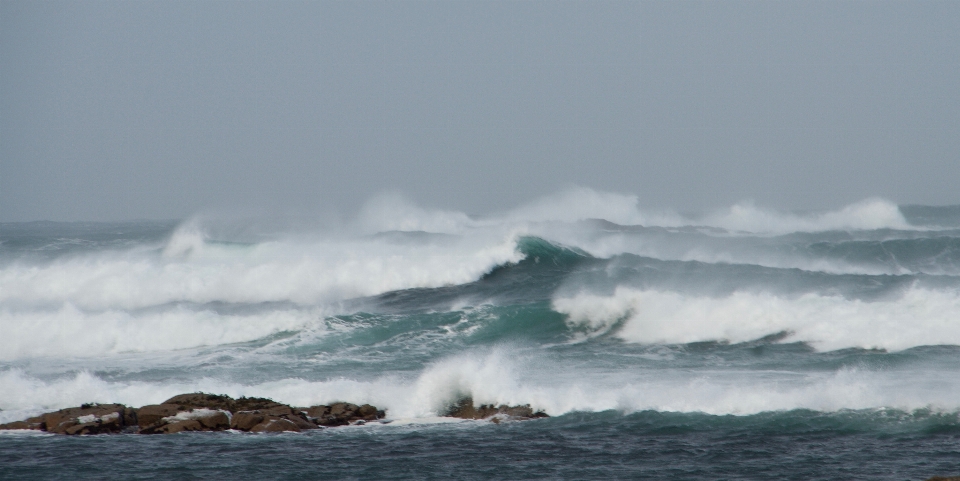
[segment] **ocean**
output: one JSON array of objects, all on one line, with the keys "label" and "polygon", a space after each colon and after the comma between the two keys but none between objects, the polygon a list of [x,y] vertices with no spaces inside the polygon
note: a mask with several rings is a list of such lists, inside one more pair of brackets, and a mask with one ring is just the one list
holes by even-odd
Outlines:
[{"label": "ocean", "polygon": [[[920,480],[936,475],[960,476],[960,206],[916,206],[871,199],[823,212],[782,213],[747,203],[699,215],[638,208],[636,197],[575,189],[496,215],[472,216],[458,211],[422,208],[391,196],[372,202],[347,222],[204,215],[178,221],[1,223],[0,233],[0,424],[83,403],[154,404],[187,391],[266,397],[298,407],[344,401],[384,408],[389,422],[283,434],[197,433],[162,435],[59,436],[33,431],[0,431],[0,479],[780,479],[865,479]],[[499,424],[442,417],[448,407],[468,395],[478,404],[530,405],[551,417]]]}]

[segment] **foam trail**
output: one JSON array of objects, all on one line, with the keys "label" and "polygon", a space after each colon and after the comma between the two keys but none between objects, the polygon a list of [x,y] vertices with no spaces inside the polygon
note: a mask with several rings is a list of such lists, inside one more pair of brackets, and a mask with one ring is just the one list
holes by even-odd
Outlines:
[{"label": "foam trail", "polygon": [[738,292],[724,298],[694,297],[672,292],[650,291],[619,287],[611,297],[585,293],[553,300],[553,309],[568,315],[570,326],[582,326],[593,332],[603,332],[617,325],[615,335],[628,342],[655,344],[660,343],[674,344],[716,340],[742,342],[785,331],[790,333],[789,341],[804,341],[821,350],[831,350],[853,347],[899,350],[923,345],[960,344],[960,296],[955,292],[912,288],[896,299],[869,302],[815,294],[808,294],[795,298],[778,297],[773,294]]}]

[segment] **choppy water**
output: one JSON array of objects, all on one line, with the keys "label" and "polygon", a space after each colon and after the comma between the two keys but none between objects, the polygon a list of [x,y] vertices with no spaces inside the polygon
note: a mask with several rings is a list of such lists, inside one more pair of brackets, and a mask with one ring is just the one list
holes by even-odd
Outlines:
[{"label": "choppy water", "polygon": [[[698,217],[639,210],[634,198],[576,189],[493,217],[475,218],[458,212],[421,209],[393,199],[369,205],[356,219],[335,227],[276,221],[197,218],[182,222],[0,224],[0,423],[86,402],[117,402],[139,407],[188,391],[268,397],[297,406],[346,400],[386,408],[392,424],[283,435],[200,434],[71,438],[21,432],[0,434],[0,477],[38,478],[79,477],[218,477],[225,471],[236,477],[472,478],[837,479],[918,479],[960,471],[960,207],[899,206],[875,198],[828,212],[785,215],[745,204]],[[437,415],[464,394],[481,403],[530,404],[553,418],[502,425],[480,422],[438,423]]]}]

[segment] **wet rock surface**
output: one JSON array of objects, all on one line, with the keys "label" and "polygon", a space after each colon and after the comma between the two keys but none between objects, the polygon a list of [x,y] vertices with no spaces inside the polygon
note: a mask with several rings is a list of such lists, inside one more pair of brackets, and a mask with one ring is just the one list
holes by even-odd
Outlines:
[{"label": "wet rock surface", "polygon": [[229,429],[250,432],[297,432],[324,427],[341,426],[379,420],[385,418],[385,412],[367,404],[361,406],[345,403],[297,408],[268,399],[243,397],[236,399],[223,395],[200,393],[189,393],[172,397],[160,404],[148,405],[135,409],[118,404],[85,404],[79,407],[68,408],[24,420],[0,425],[0,430],[24,429],[45,431],[58,434],[79,435],[118,433],[163,434],[197,431],[221,431]]},{"label": "wet rock surface", "polygon": [[0,424],[0,430],[42,430],[44,426],[43,421],[43,416],[36,416],[38,417],[33,417],[26,420],[13,422],[4,424]]},{"label": "wet rock surface", "polygon": [[319,425],[324,426],[338,426],[350,424],[362,421],[364,422],[382,419],[385,415],[384,411],[368,404],[360,406],[349,403],[336,403],[328,406],[324,405],[314,406],[303,410],[307,416]]},{"label": "wet rock surface", "polygon": [[471,397],[464,397],[448,408],[444,416],[466,419],[489,419],[493,422],[497,423],[507,420],[522,420],[549,417],[547,414],[541,411],[534,411],[529,405],[511,406],[503,405],[497,406],[486,404],[475,406]]},{"label": "wet rock surface", "polygon": [[[233,430],[247,432],[301,432],[307,430],[379,421],[385,418],[385,411],[368,404],[359,405],[344,402],[306,407],[294,407],[264,398],[233,398],[223,395],[203,393],[189,393],[175,396],[159,404],[149,405],[136,409],[119,404],[87,404],[77,407],[63,409],[24,420],[0,425],[0,430],[40,430],[56,434],[81,435],[120,433],[157,434],[171,434],[183,432]],[[472,398],[466,396],[451,406],[443,415],[464,419],[488,419],[495,422],[549,417],[541,411],[535,411],[528,405],[512,406],[474,405]]]},{"label": "wet rock surface", "polygon": [[135,423],[135,414],[125,406],[118,404],[85,404],[79,407],[68,408],[39,416],[42,420],[40,428],[45,431],[58,434],[87,434],[118,433],[124,430],[128,423]]}]

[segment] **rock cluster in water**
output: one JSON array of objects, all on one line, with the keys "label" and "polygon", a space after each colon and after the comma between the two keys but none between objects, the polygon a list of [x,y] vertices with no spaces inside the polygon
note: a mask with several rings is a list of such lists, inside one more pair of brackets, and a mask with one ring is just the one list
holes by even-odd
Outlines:
[{"label": "rock cluster in water", "polygon": [[547,414],[541,411],[534,411],[529,405],[513,406],[501,405],[496,407],[488,404],[484,404],[478,407],[475,406],[471,397],[464,397],[448,408],[445,416],[467,419],[488,419],[495,423],[498,423],[505,420],[522,420],[549,417]]},{"label": "rock cluster in water", "polygon": [[245,398],[234,399],[229,396],[199,393],[177,395],[157,405],[148,405],[137,409],[118,404],[87,404],[41,415],[26,420],[0,425],[0,430],[23,429],[40,430],[58,434],[77,435],[116,433],[167,434],[192,431],[221,431],[229,429],[251,432],[296,432],[324,427],[358,424],[383,419],[386,412],[368,404],[358,405],[343,402],[300,409],[263,398]]},{"label": "rock cluster in water", "polygon": [[[63,409],[24,420],[0,425],[0,430],[40,430],[56,434],[83,435],[116,433],[163,434],[197,431],[221,431],[229,429],[248,432],[299,432],[304,430],[364,423],[384,419],[385,412],[369,404],[359,405],[344,402],[300,408],[279,403],[269,399],[242,397],[236,400],[228,396],[202,393],[176,395],[160,404],[132,408],[119,404],[89,404]],[[484,405],[475,408],[471,397],[464,397],[454,404],[445,412],[446,416],[472,420],[487,419],[496,423],[507,420],[521,420],[548,417],[544,412],[533,410],[530,406]]]}]

